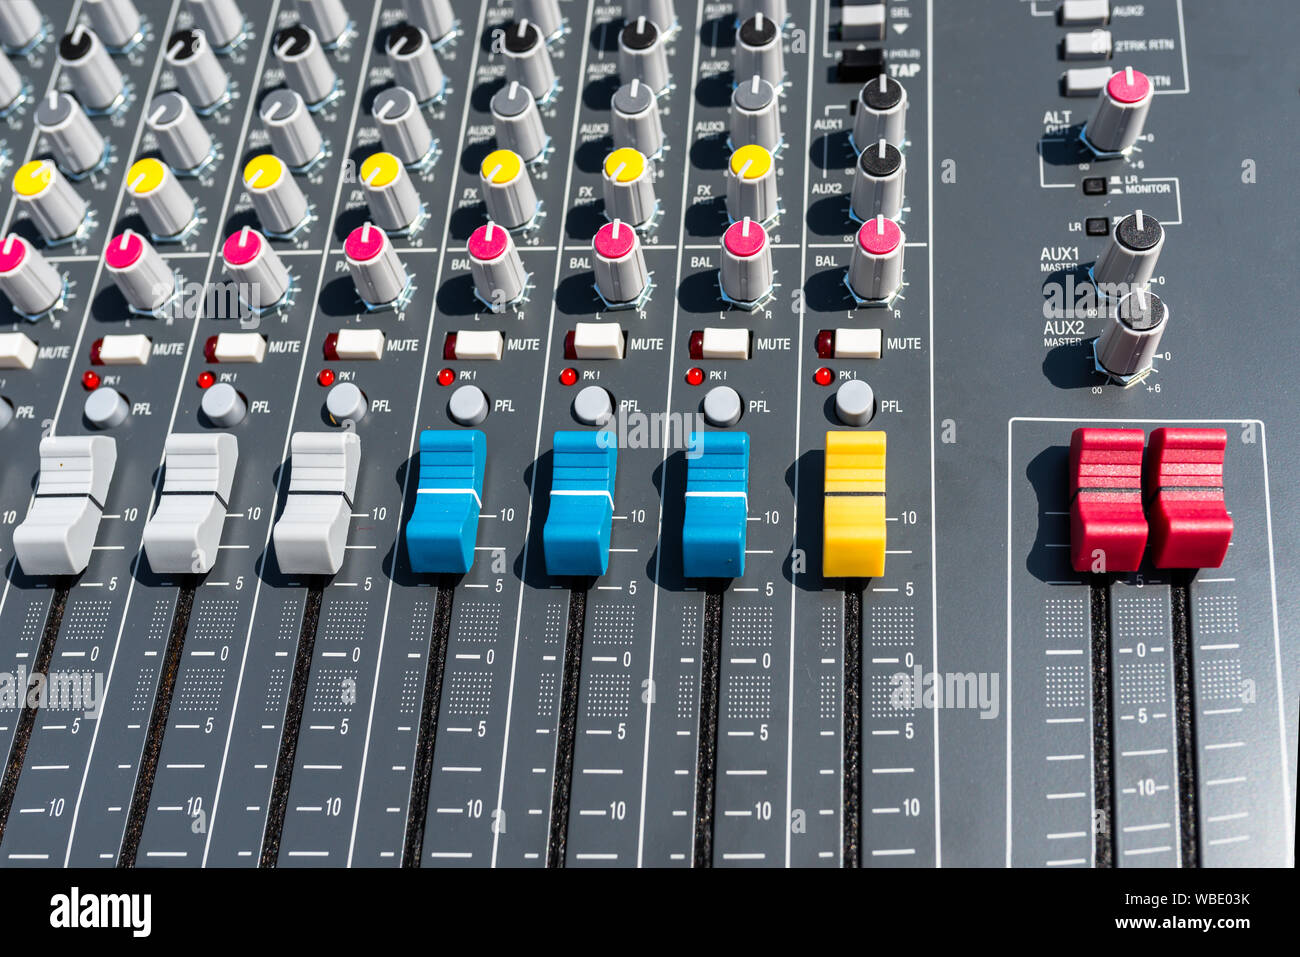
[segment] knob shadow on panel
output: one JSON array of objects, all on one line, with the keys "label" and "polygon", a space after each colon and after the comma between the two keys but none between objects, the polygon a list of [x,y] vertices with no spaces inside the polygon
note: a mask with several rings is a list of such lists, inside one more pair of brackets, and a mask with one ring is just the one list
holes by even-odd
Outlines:
[{"label": "knob shadow on panel", "polygon": [[461,152],[461,168],[464,173],[473,177],[477,180],[483,161],[490,153],[499,148],[499,144],[494,137],[485,141],[467,144]]},{"label": "knob shadow on panel", "polygon": [[437,308],[440,313],[449,316],[469,316],[481,311],[484,307],[474,294],[473,280],[468,272],[453,277],[442,284],[437,293]]},{"label": "knob shadow on panel", "polygon": [[605,214],[605,206],[602,200],[571,206],[565,218],[565,234],[571,239],[590,242],[598,231],[608,220]]},{"label": "knob shadow on panel", "polygon": [[[812,449],[803,453],[797,460],[798,480],[797,506],[799,517],[795,545],[802,556],[804,567],[796,577],[793,573],[793,553],[782,562],[782,574],[799,588],[814,592],[824,590],[824,583],[821,575],[822,559],[822,534],[824,503],[824,482],[825,452],[820,449]],[[792,464],[786,471],[784,477],[786,486],[794,494],[796,465]]]},{"label": "knob shadow on panel", "polygon": [[[303,583],[303,576],[288,576],[280,570],[272,541],[268,536],[266,545],[254,565],[255,572],[264,583],[273,587],[285,587],[291,582]],[[276,501],[270,517],[270,522],[273,526],[282,513],[288,493],[290,464],[286,461],[281,463],[275,470],[271,479],[276,489]]]},{"label": "knob shadow on panel", "polygon": [[1084,146],[1080,137],[1084,125],[1080,124],[1067,129],[1056,136],[1039,140],[1037,144],[1037,150],[1045,163],[1050,166],[1073,166],[1083,162],[1093,162],[1097,158]]},{"label": "knob shadow on panel", "polygon": [[558,283],[555,295],[556,307],[562,314],[588,317],[601,310],[602,304],[596,293],[594,285],[594,274],[588,270],[567,276]]},{"label": "knob shadow on panel", "polygon": [[449,217],[448,228],[449,238],[466,242],[475,230],[485,222],[488,218],[485,206],[482,202],[467,206],[459,206],[452,210]]},{"label": "knob shadow on panel", "polygon": [[707,269],[688,274],[680,283],[677,290],[679,304],[684,311],[688,313],[716,315],[719,311],[725,309],[726,305],[721,298],[717,269]]},{"label": "knob shadow on panel", "polygon": [[687,235],[694,238],[720,239],[729,224],[727,213],[725,196],[717,196],[704,201],[689,203],[684,216],[684,222]]},{"label": "knob shadow on panel", "polygon": [[[606,158],[615,148],[612,136],[607,136],[597,140],[582,141],[576,148],[573,155],[573,162],[576,169],[581,172],[594,175],[599,175],[603,169]],[[608,106],[609,98],[607,97],[604,105]]]},{"label": "knob shadow on panel", "polygon": [[726,169],[730,155],[730,151],[727,145],[727,138],[725,134],[718,134],[713,136],[701,137],[690,146],[690,160],[692,165],[698,169],[720,171]]},{"label": "knob shadow on panel", "polygon": [[735,43],[736,31],[736,14],[729,13],[707,20],[702,23],[699,33],[702,47],[723,49],[733,47]]},{"label": "knob shadow on panel", "polygon": [[618,76],[608,76],[591,81],[584,86],[582,94],[583,105],[590,110],[598,112],[608,110],[613,96],[620,84]]},{"label": "knob shadow on panel", "polygon": [[1051,446],[1035,456],[1025,468],[1025,475],[1033,490],[1037,503],[1038,526],[1031,549],[1024,559],[1027,572],[1037,579],[1045,582],[1074,580],[1077,576],[1069,564],[1070,548],[1052,547],[1070,543],[1070,524],[1067,516],[1060,514],[1069,510],[1068,482],[1069,446]]},{"label": "knob shadow on panel", "polygon": [[[808,276],[804,288],[805,303],[808,309],[820,312],[839,312],[853,307],[853,302],[844,283],[845,271],[841,266],[816,272]],[[855,320],[859,315],[865,325],[872,325],[870,318],[871,310],[864,309],[855,314]]]},{"label": "knob shadow on panel", "polygon": [[655,486],[660,489],[663,508],[660,537],[646,566],[646,575],[660,587],[670,591],[682,591],[689,583],[683,577],[682,533],[685,517],[685,490],[687,463],[685,450],[676,450],[655,468],[653,478]]},{"label": "knob shadow on panel", "polygon": [[616,54],[619,46],[619,35],[626,21],[621,17],[614,17],[594,24],[589,36],[590,48],[592,52],[599,53]]},{"label": "knob shadow on panel", "polygon": [[731,71],[726,71],[721,73],[702,78],[695,84],[695,96],[698,106],[705,108],[725,109],[730,105],[733,85],[733,75]]},{"label": "knob shadow on panel", "polygon": [[128,310],[128,303],[118,287],[114,283],[110,283],[99,290],[91,302],[91,315],[99,322],[118,322],[134,318]]},{"label": "knob shadow on panel", "polygon": [[[492,97],[507,84],[506,78],[502,77],[497,80],[476,85],[470,92],[471,107],[480,114],[489,114]],[[477,170],[477,165],[473,168]]]},{"label": "knob shadow on panel", "polygon": [[534,490],[533,510],[530,524],[527,530],[527,547],[528,568],[524,568],[524,549],[518,553],[513,564],[515,574],[532,588],[547,588],[556,583],[546,572],[542,538],[542,530],[549,513],[549,490],[552,482],[553,452],[548,449],[522,473],[520,480],[526,490],[530,485]]},{"label": "knob shadow on panel", "polygon": [[814,169],[839,170],[853,167],[857,159],[850,141],[850,131],[845,130],[834,133],[830,133],[817,137],[810,146],[808,156],[809,163]]},{"label": "knob shadow on panel", "polygon": [[856,231],[856,225],[849,217],[849,197],[844,195],[823,197],[809,204],[806,211],[806,221],[810,231],[816,236],[826,238],[839,238],[848,237],[845,242],[846,254],[852,243],[852,236]]},{"label": "knob shadow on panel", "polygon": [[[351,278],[346,275],[328,280],[322,288],[318,304],[318,308],[322,314],[333,317],[353,317],[363,310],[356,293],[356,288]],[[309,343],[309,348],[315,349],[318,343]]]}]

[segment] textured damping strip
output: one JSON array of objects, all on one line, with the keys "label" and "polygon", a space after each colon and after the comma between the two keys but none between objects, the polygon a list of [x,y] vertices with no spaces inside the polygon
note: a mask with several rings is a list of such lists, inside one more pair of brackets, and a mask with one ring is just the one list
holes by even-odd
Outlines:
[{"label": "textured damping strip", "polygon": [[420,867],[425,826],[425,818],[430,792],[440,704],[443,684],[453,602],[454,586],[440,586],[437,593],[416,752],[413,767],[412,786],[402,860],[402,867]]},{"label": "textured damping strip", "polygon": [[1183,572],[1173,576],[1171,599],[1174,669],[1174,698],[1176,729],[1181,866],[1185,868],[1200,867],[1200,849],[1197,823],[1199,818],[1195,736],[1193,716],[1192,659],[1193,641],[1190,598],[1190,580],[1193,573]]},{"label": "textured damping strip", "polygon": [[1105,576],[1093,575],[1090,586],[1094,791],[1093,822],[1095,868],[1109,868],[1114,866],[1114,829],[1116,825],[1116,811],[1113,790],[1113,745],[1111,708],[1112,694],[1110,634],[1110,602],[1109,581]]},{"label": "textured damping strip", "polygon": [[713,832],[716,792],[716,775],[722,621],[722,592],[711,587],[706,594],[701,658],[700,719],[697,748],[695,827],[692,863],[694,867],[707,868],[713,865]]},{"label": "textured damping strip", "polygon": [[567,830],[569,818],[583,643],[583,634],[587,592],[580,589],[573,589],[570,594],[555,766],[546,867],[562,868],[566,865]]},{"label": "textured damping strip", "polygon": [[862,721],[861,710],[862,642],[862,615],[863,593],[862,589],[849,589],[844,594],[844,646],[843,763],[843,804],[842,819],[843,831],[842,864],[847,867],[855,868],[861,866],[860,857],[862,818]]}]

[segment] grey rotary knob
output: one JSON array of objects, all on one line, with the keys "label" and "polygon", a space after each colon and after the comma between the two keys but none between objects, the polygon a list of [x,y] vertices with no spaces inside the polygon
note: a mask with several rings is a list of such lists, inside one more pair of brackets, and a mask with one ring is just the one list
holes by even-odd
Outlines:
[{"label": "grey rotary knob", "polygon": [[906,243],[904,234],[896,222],[881,214],[864,223],[857,234],[851,254],[848,281],[854,296],[867,301],[883,301],[894,295],[902,285],[904,254]]},{"label": "grey rotary knob", "polygon": [[603,193],[606,215],[612,220],[621,220],[634,226],[640,226],[648,222],[656,210],[656,198],[654,186],[654,164],[633,148],[624,147],[614,150],[607,157],[602,170]]},{"label": "grey rotary knob", "polygon": [[858,158],[851,197],[852,215],[864,221],[878,214],[896,220],[902,212],[904,198],[905,160],[900,150],[883,139],[874,144],[864,146]]},{"label": "grey rotary knob", "polygon": [[638,79],[656,93],[666,90],[671,81],[665,45],[660,28],[647,17],[639,16],[629,21],[620,32],[618,53],[620,77],[627,81]]},{"label": "grey rotary knob", "polygon": [[538,107],[530,92],[518,82],[511,82],[494,94],[490,102],[490,109],[493,117],[498,145],[516,153],[526,162],[531,162],[541,156],[549,142]]},{"label": "grey rotary knob", "polygon": [[367,410],[367,399],[359,387],[351,382],[343,382],[332,387],[326,396],[326,410],[331,422],[336,425],[343,425],[344,423],[357,424],[364,418]]},{"label": "grey rotary knob", "polygon": [[1169,309],[1156,294],[1144,290],[1138,290],[1117,301],[1110,310],[1103,333],[1096,342],[1095,353],[1098,365],[1106,371],[1118,377],[1134,376],[1151,368],[1169,319]]},{"label": "grey rotary knob", "polygon": [[873,390],[866,381],[859,379],[851,379],[842,383],[836,391],[834,404],[836,416],[842,424],[852,427],[866,426],[874,416],[875,403]]},{"label": "grey rotary knob", "polygon": [[295,25],[278,31],[274,40],[273,46],[277,60],[283,70],[289,86],[300,94],[310,108],[321,104],[333,94],[339,81],[318,37],[310,28],[300,25]]},{"label": "grey rotary knob", "polygon": [[1156,218],[1138,210],[1117,224],[1107,246],[1093,268],[1093,278],[1099,292],[1109,298],[1120,298],[1137,288],[1146,286],[1151,280],[1165,241],[1165,230]]},{"label": "grey rotary knob", "polygon": [[305,195],[285,164],[272,154],[262,154],[252,158],[244,167],[243,184],[264,229],[270,235],[287,235],[297,229],[308,217],[310,209]]},{"label": "grey rotary knob", "polygon": [[42,254],[20,237],[10,232],[0,243],[0,291],[7,296],[15,310],[24,315],[35,316],[50,311],[63,297],[64,282],[61,276]]},{"label": "grey rotary knob", "polygon": [[633,303],[645,292],[649,279],[649,275],[641,245],[635,230],[627,224],[617,220],[602,226],[593,239],[593,268],[596,287],[601,297],[609,304]]},{"label": "grey rotary knob", "polygon": [[758,75],[775,87],[780,87],[784,81],[785,72],[780,24],[762,12],[758,12],[741,23],[736,38],[735,76],[743,78]]},{"label": "grey rotary knob", "polygon": [[538,208],[538,199],[527,168],[520,156],[506,149],[492,151],[482,162],[479,175],[480,191],[490,219],[510,229],[516,229],[526,224],[536,216]]},{"label": "grey rotary knob", "polygon": [[109,386],[101,386],[92,391],[87,397],[83,406],[83,415],[90,427],[101,430],[117,427],[124,423],[130,416],[130,407],[126,399],[115,389]]},{"label": "grey rotary knob", "polygon": [[324,153],[324,140],[301,95],[293,90],[282,88],[270,92],[262,102],[260,109],[260,118],[271,142],[273,152],[283,160],[291,169],[300,170],[310,165]]},{"label": "grey rotary knob", "polygon": [[87,204],[77,193],[52,161],[42,159],[29,162],[18,169],[13,180],[13,191],[20,208],[25,209],[47,241],[55,241],[72,236],[83,226],[88,209]]},{"label": "grey rotary knob", "polygon": [[41,100],[35,112],[37,126],[48,142],[60,169],[73,176],[85,174],[104,163],[106,153],[105,140],[74,98],[66,93],[53,91]]},{"label": "grey rotary knob", "polygon": [[423,211],[423,205],[412,178],[404,166],[393,153],[379,152],[370,156],[361,166],[361,183],[371,214],[372,221],[382,229],[392,232],[399,232],[412,226]]},{"label": "grey rotary knob", "polygon": [[859,91],[853,133],[854,146],[859,151],[882,139],[901,148],[905,142],[908,101],[906,91],[898,81],[883,73],[876,78],[868,81]]},{"label": "grey rotary knob", "polygon": [[0,51],[0,112],[8,111],[14,108],[24,96],[27,90],[27,82],[14,66],[8,56]]},{"label": "grey rotary knob", "polygon": [[775,163],[771,153],[761,146],[749,144],[734,151],[728,164],[726,180],[726,199],[728,212],[733,220],[751,219],[761,223],[769,220],[778,212],[778,193]]},{"label": "grey rotary knob", "polygon": [[115,107],[123,98],[125,81],[104,44],[93,31],[80,24],[61,38],[58,48],[59,62],[70,80],[77,99],[87,110],[105,112]]},{"label": "grey rotary knob", "polygon": [[345,255],[358,295],[371,308],[395,303],[405,291],[409,280],[408,273],[384,231],[370,222],[351,231],[344,245]]},{"label": "grey rotary knob", "polygon": [[499,311],[522,296],[527,280],[527,275],[517,249],[508,231],[498,224],[490,222],[474,230],[467,243],[471,272],[476,294],[481,301],[495,311]]},{"label": "grey rotary knob", "polygon": [[377,96],[373,105],[373,117],[379,130],[381,141],[386,151],[394,155],[405,164],[411,165],[419,163],[431,154],[435,145],[432,133],[420,109],[415,94],[401,86],[386,89]]},{"label": "grey rotary knob", "polygon": [[219,50],[229,49],[245,32],[245,19],[236,0],[186,0],[186,5],[192,16],[196,26],[204,32],[214,47]]},{"label": "grey rotary knob", "polygon": [[758,145],[774,153],[782,142],[776,90],[769,82],[756,75],[742,80],[732,93],[730,112],[731,144],[736,147],[752,144]]},{"label": "grey rotary knob", "polygon": [[487,397],[479,387],[472,385],[464,385],[457,388],[452,394],[448,403],[448,416],[461,426],[475,426],[481,424],[486,418],[489,412],[489,403]]},{"label": "grey rotary knob", "polygon": [[175,292],[177,279],[155,248],[139,233],[129,229],[111,239],[105,252],[105,266],[111,278],[131,307],[141,312],[151,312],[161,307]]},{"label": "grey rotary knob", "polygon": [[7,427],[13,419],[14,415],[14,408],[10,400],[6,398],[0,397],[0,429]]},{"label": "grey rotary knob", "polygon": [[702,409],[706,422],[716,428],[728,428],[738,424],[742,414],[742,400],[736,390],[728,386],[718,386],[709,390],[702,401]]},{"label": "grey rotary knob", "polygon": [[88,17],[92,28],[108,48],[115,50],[124,50],[140,38],[142,31],[141,17],[132,0],[82,0],[82,9]]},{"label": "grey rotary knob", "polygon": [[262,234],[247,226],[228,237],[223,245],[223,264],[228,275],[238,284],[240,300],[252,309],[261,310],[271,308],[283,300],[290,286],[290,275],[280,258]]},{"label": "grey rotary knob", "polygon": [[666,34],[674,30],[678,23],[674,8],[673,0],[625,0],[625,15],[630,19],[643,16],[655,23],[662,33]]},{"label": "grey rotary knob", "polygon": [[521,19],[525,19],[537,25],[544,38],[550,38],[558,34],[561,30],[563,21],[557,0],[516,0],[516,15]]},{"label": "grey rotary knob", "polygon": [[230,82],[225,70],[203,32],[197,29],[183,29],[173,33],[167,43],[165,56],[166,62],[175,75],[180,90],[198,112],[210,112],[223,102],[228,96]]},{"label": "grey rotary knob", "polygon": [[504,26],[501,47],[505,60],[506,79],[519,83],[529,91],[535,99],[541,100],[549,95],[558,81],[541,31],[533,24],[525,19]]},{"label": "grey rotary knob", "polygon": [[743,305],[757,302],[767,296],[773,287],[774,273],[770,244],[765,229],[758,223],[745,218],[730,226],[724,234],[721,249],[720,285],[723,293],[730,301]]},{"label": "grey rotary knob", "polygon": [[301,22],[315,32],[322,44],[328,47],[338,45],[351,22],[342,0],[297,0],[296,4]]},{"label": "grey rotary knob", "polygon": [[182,234],[196,218],[197,210],[194,202],[171,169],[155,158],[147,157],[138,161],[128,170],[126,185],[128,194],[133,198],[150,233],[157,238],[171,238]]},{"label": "grey rotary knob", "polygon": [[175,172],[193,172],[212,158],[214,150],[211,138],[188,99],[176,92],[169,91],[154,98],[149,107],[147,115],[148,126],[155,136],[164,160]]},{"label": "grey rotary knob", "polygon": [[201,414],[216,428],[232,428],[242,422],[247,417],[247,403],[233,386],[228,383],[217,383],[205,390],[200,403]]},{"label": "grey rotary knob", "polygon": [[587,386],[578,392],[572,403],[572,414],[582,424],[590,426],[602,426],[613,418],[613,403],[610,395],[604,388],[597,386]]},{"label": "grey rotary knob", "polygon": [[1084,131],[1084,138],[1098,151],[1104,153],[1119,153],[1129,151],[1142,135],[1154,94],[1153,85],[1147,76],[1130,67],[1111,76],[1100,94],[1096,110]]},{"label": "grey rotary knob", "polygon": [[34,0],[8,0],[0,5],[0,43],[7,52],[22,52],[33,46],[44,34],[44,25],[38,8]]},{"label": "grey rotary knob", "polygon": [[411,91],[422,104],[442,96],[446,86],[446,80],[428,35],[419,27],[405,23],[393,30],[389,35],[386,46],[388,56],[398,83]]},{"label": "grey rotary knob", "polygon": [[439,42],[449,37],[455,29],[456,23],[450,0],[403,0],[407,20],[423,29],[433,41]]},{"label": "grey rotary knob", "polygon": [[649,86],[635,78],[616,89],[611,101],[612,114],[611,131],[615,146],[629,146],[648,157],[657,155],[663,148],[665,137],[657,98]]},{"label": "grey rotary knob", "polygon": [[737,17],[742,21],[758,13],[762,13],[780,24],[784,24],[788,16],[786,0],[738,0],[736,7]]}]

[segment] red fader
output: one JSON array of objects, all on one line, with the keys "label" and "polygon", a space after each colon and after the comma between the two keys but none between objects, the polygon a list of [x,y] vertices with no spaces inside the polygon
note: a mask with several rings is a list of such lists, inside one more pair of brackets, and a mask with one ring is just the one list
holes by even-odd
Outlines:
[{"label": "red fader", "polygon": [[1227,432],[1219,429],[1159,428],[1152,432],[1148,449],[1145,487],[1151,526],[1152,561],[1157,568],[1217,568],[1223,564],[1233,533],[1234,523],[1226,508],[1223,484]]},{"label": "red fader", "polygon": [[1081,428],[1073,432],[1070,450],[1070,480],[1071,564],[1078,572],[1135,572],[1140,566],[1148,535],[1148,527],[1142,504],[1142,465],[1145,436],[1142,430]]}]

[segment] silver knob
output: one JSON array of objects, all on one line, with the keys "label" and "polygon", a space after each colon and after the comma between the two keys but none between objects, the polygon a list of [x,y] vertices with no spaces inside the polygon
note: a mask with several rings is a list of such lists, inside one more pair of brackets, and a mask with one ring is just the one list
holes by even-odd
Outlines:
[{"label": "silver knob", "polygon": [[81,229],[88,211],[88,206],[54,164],[48,160],[34,160],[20,167],[13,177],[13,190],[20,207],[24,208],[47,241],[55,241],[71,237]]},{"label": "silver knob", "polygon": [[281,88],[273,91],[264,99],[260,109],[260,117],[269,137],[275,154],[280,157],[293,169],[302,169],[310,165],[323,154],[325,149],[323,139],[301,95],[293,90]]},{"label": "silver knob", "polygon": [[901,148],[905,142],[905,128],[908,103],[906,91],[899,82],[883,73],[877,78],[869,81],[860,89],[857,102],[853,136],[854,145],[858,152],[882,139]]},{"label": "silver knob", "polygon": [[165,57],[167,63],[174,73],[180,90],[198,112],[211,112],[227,98],[230,84],[229,77],[203,32],[197,29],[185,29],[174,32],[168,40]]},{"label": "silver knob", "polygon": [[737,147],[750,144],[762,146],[770,152],[776,152],[782,140],[776,90],[770,83],[756,75],[741,81],[733,91],[730,110],[731,144]]},{"label": "silver knob", "polygon": [[341,0],[297,0],[296,4],[301,22],[314,31],[323,45],[330,47],[338,44],[351,22],[350,18]]},{"label": "silver knob", "polygon": [[367,399],[358,386],[351,382],[343,382],[332,387],[326,397],[326,411],[332,423],[336,425],[347,423],[356,424],[364,418],[367,410]]},{"label": "silver knob", "polygon": [[158,159],[147,157],[138,161],[128,170],[126,183],[128,192],[134,200],[145,223],[152,235],[157,238],[173,238],[183,233],[196,218],[197,210],[194,202],[171,170]]},{"label": "silver knob", "polygon": [[580,423],[590,426],[600,426],[606,424],[613,416],[613,406],[611,396],[604,388],[597,386],[587,386],[578,392],[572,403],[572,413]]},{"label": "silver knob", "polygon": [[73,97],[66,93],[52,92],[41,100],[35,112],[37,126],[48,142],[60,168],[70,175],[82,175],[101,165],[106,158],[106,144],[104,139]]},{"label": "silver knob", "polygon": [[499,311],[522,296],[527,280],[527,275],[517,249],[508,231],[498,224],[490,222],[474,230],[467,244],[473,281],[477,297],[493,311]]},{"label": "silver knob", "polygon": [[561,30],[563,21],[557,0],[516,0],[516,16],[536,24],[545,38],[550,38],[558,34]]},{"label": "silver knob", "polygon": [[239,285],[241,301],[254,310],[263,310],[278,304],[287,293],[290,285],[290,275],[280,258],[263,235],[247,226],[227,238],[223,246],[223,261],[226,272]]},{"label": "silver knob", "polygon": [[435,100],[443,94],[446,86],[446,80],[429,37],[421,28],[405,23],[391,32],[387,40],[386,49],[398,83],[412,91],[421,103]]},{"label": "silver knob", "polygon": [[386,152],[376,152],[363,162],[360,169],[362,187],[374,222],[382,229],[398,233],[412,226],[424,210],[422,203],[411,176],[396,156]]},{"label": "silver knob", "polygon": [[106,46],[113,50],[120,51],[129,47],[141,37],[142,27],[141,17],[132,0],[82,0],[84,12],[88,15],[90,25]]},{"label": "silver knob", "polygon": [[200,412],[213,426],[219,428],[232,428],[242,422],[247,417],[247,405],[245,400],[231,384],[222,382],[214,384],[205,390],[200,403]]},{"label": "silver knob", "polygon": [[875,144],[865,146],[859,154],[851,196],[851,209],[854,216],[863,221],[877,215],[883,215],[890,219],[897,219],[902,212],[904,197],[905,161],[902,153],[894,146],[881,139]]},{"label": "silver knob", "polygon": [[1099,291],[1108,298],[1120,298],[1137,288],[1145,287],[1152,279],[1165,239],[1165,232],[1160,222],[1154,217],[1137,210],[1117,224],[1107,246],[1093,268],[1093,280]]},{"label": "silver knob", "polygon": [[130,407],[126,399],[115,389],[109,386],[101,386],[92,391],[87,397],[83,406],[83,414],[90,427],[101,430],[117,427],[125,422],[130,416]]},{"label": "silver knob", "polygon": [[611,130],[615,146],[628,146],[647,156],[655,156],[663,148],[665,137],[657,98],[649,86],[635,78],[616,89],[611,101],[612,113]]},{"label": "silver knob", "polygon": [[284,72],[289,86],[299,92],[309,107],[314,107],[328,99],[334,92],[338,83],[337,77],[318,37],[310,28],[298,24],[281,30],[275,35],[274,46],[276,57]]},{"label": "silver knob", "polygon": [[309,210],[306,196],[283,162],[270,153],[253,157],[245,166],[243,173],[244,188],[252,201],[264,230],[271,235],[287,235],[297,229],[307,218]]},{"label": "silver knob", "polygon": [[58,51],[59,61],[69,78],[78,99],[88,111],[106,112],[116,107],[123,98],[125,81],[104,44],[92,30],[80,24],[60,40]]},{"label": "silver knob", "polygon": [[861,427],[867,425],[874,416],[875,408],[874,394],[869,384],[862,379],[850,379],[842,383],[836,391],[834,405],[837,418],[845,425],[853,427]]},{"label": "silver knob", "polygon": [[433,135],[419,107],[415,96],[411,91],[399,86],[384,90],[376,97],[373,107],[373,117],[379,130],[381,141],[386,151],[398,157],[404,164],[411,165],[417,164],[428,158],[435,148]]},{"label": "silver knob", "polygon": [[541,32],[535,25],[525,19],[506,25],[503,29],[502,45],[507,79],[519,83],[529,91],[535,99],[541,100],[549,95],[557,83],[556,75]]},{"label": "silver knob", "polygon": [[897,223],[881,214],[864,223],[857,233],[851,257],[848,278],[849,286],[856,297],[868,301],[882,301],[891,297],[900,287],[902,283],[905,237]]},{"label": "silver knob", "polygon": [[661,30],[654,22],[643,15],[628,22],[619,33],[619,75],[625,80],[638,79],[657,94],[667,89],[671,81],[666,50]]},{"label": "silver knob", "polygon": [[175,292],[177,279],[155,248],[139,234],[129,229],[111,240],[105,252],[105,266],[110,276],[130,306],[138,311],[151,312],[160,308]]},{"label": "silver knob", "polygon": [[457,22],[449,0],[403,0],[407,20],[423,29],[436,42],[440,42],[450,36],[455,29]]},{"label": "silver knob", "polygon": [[531,162],[542,154],[549,142],[538,107],[530,92],[518,82],[511,82],[494,94],[490,102],[498,145],[515,152],[526,162]]},{"label": "silver knob", "polygon": [[743,21],[758,13],[762,13],[780,25],[784,24],[788,17],[786,0],[738,0],[736,7],[737,18]]},{"label": "silver knob", "polygon": [[706,422],[716,428],[729,428],[737,424],[741,418],[743,407],[742,399],[735,389],[728,386],[718,386],[709,390],[702,401],[702,409]]},{"label": "silver knob", "polygon": [[45,30],[43,21],[36,3],[31,0],[8,0],[0,5],[0,43],[8,53],[23,53],[36,44],[44,34]]},{"label": "silver knob", "polygon": [[673,0],[625,0],[625,14],[629,19],[640,16],[644,16],[658,26],[662,34],[667,34],[674,30],[678,24],[674,8]]},{"label": "silver knob", "polygon": [[1120,153],[1130,150],[1142,135],[1154,96],[1153,85],[1145,74],[1130,67],[1111,76],[1100,95],[1094,116],[1084,129],[1084,137],[1089,144],[1101,153]]},{"label": "silver knob", "polygon": [[448,416],[461,426],[473,426],[481,424],[486,418],[490,407],[486,395],[479,387],[472,385],[462,385],[453,392],[448,403]]},{"label": "silver knob", "polygon": [[23,98],[28,86],[24,78],[17,70],[7,55],[0,51],[0,113],[8,112],[18,105]]},{"label": "silver knob", "polygon": [[735,62],[735,76],[743,78],[758,75],[775,87],[779,87],[784,83],[785,72],[780,24],[762,12],[758,12],[742,22],[738,31]]},{"label": "silver knob", "polygon": [[223,51],[229,48],[239,40],[245,32],[245,19],[235,0],[186,0],[187,6],[198,28],[204,31],[209,40],[218,51]]},{"label": "silver knob", "polygon": [[382,229],[369,222],[352,231],[345,242],[344,249],[350,272],[359,296],[371,308],[395,303],[405,291],[408,283],[408,274],[387,236]]},{"label": "silver knob", "polygon": [[1169,319],[1169,309],[1159,297],[1150,291],[1138,290],[1118,300],[1109,313],[1104,331],[1095,344],[1095,354],[1098,365],[1107,372],[1120,378],[1134,376],[1151,368]]},{"label": "silver knob", "polygon": [[57,305],[63,295],[64,283],[59,273],[40,253],[19,236],[9,233],[0,244],[0,291],[5,294],[16,311],[29,317],[45,313]]},{"label": "silver knob", "polygon": [[601,226],[593,239],[593,265],[597,290],[603,299],[611,305],[635,302],[646,289],[649,277],[643,251],[635,230],[628,225],[616,220]]},{"label": "silver knob", "polygon": [[484,158],[480,168],[480,190],[490,219],[510,229],[516,229],[526,224],[536,216],[538,209],[538,199],[526,166],[520,157],[512,151],[503,149],[494,151]]},{"label": "silver knob", "polygon": [[617,219],[635,226],[641,226],[650,220],[656,209],[656,198],[654,186],[654,165],[639,152],[626,146],[612,151],[604,162],[602,178],[606,215],[612,220]]},{"label": "silver knob", "polygon": [[774,272],[770,244],[765,230],[759,223],[744,219],[731,225],[724,234],[721,252],[720,285],[727,299],[742,306],[756,303],[768,295],[774,285]]},{"label": "silver knob", "polygon": [[147,120],[148,126],[157,139],[164,159],[173,170],[182,173],[192,173],[209,161],[214,154],[212,140],[188,99],[176,92],[172,91],[157,95],[150,105]]},{"label": "silver knob", "polygon": [[741,147],[733,152],[728,165],[726,185],[727,208],[732,219],[739,220],[748,218],[761,223],[769,220],[778,212],[778,194],[775,163],[770,152],[758,145],[750,144]]}]

